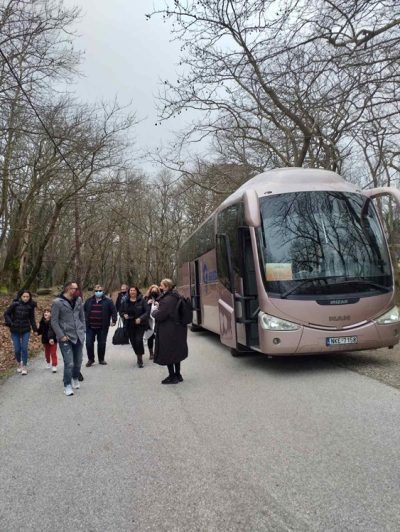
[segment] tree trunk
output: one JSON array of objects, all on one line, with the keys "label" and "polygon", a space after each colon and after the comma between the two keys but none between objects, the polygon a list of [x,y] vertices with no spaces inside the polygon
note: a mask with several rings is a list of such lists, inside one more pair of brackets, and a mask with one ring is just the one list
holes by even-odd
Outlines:
[{"label": "tree trunk", "polygon": [[81,246],[81,239],[80,220],[79,203],[78,194],[74,194],[74,213],[75,231],[74,229],[75,237],[75,248],[76,252],[75,257],[75,280],[81,288],[82,282],[82,269]]},{"label": "tree trunk", "polygon": [[62,204],[56,204],[56,207],[53,213],[50,223],[49,227],[41,243],[36,261],[29,275],[23,283],[22,288],[25,289],[29,289],[32,284],[35,280],[39,272],[42,265],[44,254],[48,244],[54,234],[57,222],[62,208]]}]

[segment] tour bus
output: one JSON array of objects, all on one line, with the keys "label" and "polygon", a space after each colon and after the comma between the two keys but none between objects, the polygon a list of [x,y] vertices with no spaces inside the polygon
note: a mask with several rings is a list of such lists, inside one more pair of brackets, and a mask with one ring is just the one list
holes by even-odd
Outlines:
[{"label": "tour bus", "polygon": [[220,335],[221,342],[230,347],[234,357],[246,351],[255,351],[269,355],[296,355],[374,349],[384,347],[392,348],[400,339],[400,312],[395,303],[394,271],[382,224],[373,200],[385,195],[391,196],[400,208],[400,190],[388,187],[362,190],[333,172],[319,169],[283,168],[265,172],[251,179],[230,195],[181,247],[178,262],[178,289],[191,298],[194,310],[192,330],[207,329]]}]

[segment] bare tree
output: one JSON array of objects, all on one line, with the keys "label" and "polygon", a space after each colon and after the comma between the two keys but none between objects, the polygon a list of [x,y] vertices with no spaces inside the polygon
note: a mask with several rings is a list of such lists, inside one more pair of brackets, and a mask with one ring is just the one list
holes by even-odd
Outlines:
[{"label": "bare tree", "polygon": [[160,110],[161,118],[167,119],[188,109],[202,111],[202,118],[180,137],[181,143],[211,136],[226,161],[249,165],[256,169],[275,166],[301,166],[322,167],[340,171],[351,150],[351,140],[370,123],[371,110],[382,116],[393,115],[398,96],[395,89],[398,73],[399,28],[400,20],[394,15],[397,1],[373,1],[315,0],[310,2],[263,0],[204,0],[200,2],[175,0],[166,3],[168,7],[152,12],[149,17],[159,14],[173,21],[172,33],[181,44],[181,74],[177,82],[165,81]]}]

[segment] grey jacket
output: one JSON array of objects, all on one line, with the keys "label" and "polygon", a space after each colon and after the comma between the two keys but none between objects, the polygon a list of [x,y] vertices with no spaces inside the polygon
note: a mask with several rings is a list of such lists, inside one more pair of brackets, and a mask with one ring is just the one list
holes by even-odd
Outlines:
[{"label": "grey jacket", "polygon": [[78,338],[83,345],[85,338],[85,319],[82,300],[79,296],[77,299],[74,308],[71,307],[70,303],[61,297],[57,297],[52,304],[51,315],[51,325],[56,335],[58,342],[63,335],[68,337],[73,344],[77,343]]}]

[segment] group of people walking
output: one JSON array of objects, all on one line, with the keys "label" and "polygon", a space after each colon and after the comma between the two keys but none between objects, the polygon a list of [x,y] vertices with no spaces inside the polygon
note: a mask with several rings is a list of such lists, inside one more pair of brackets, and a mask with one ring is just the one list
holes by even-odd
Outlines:
[{"label": "group of people walking", "polygon": [[29,290],[22,290],[4,313],[5,323],[10,329],[17,363],[17,372],[27,376],[28,346],[31,331],[42,337],[47,366],[57,373],[57,343],[64,361],[64,393],[68,396],[74,395],[74,389],[80,389],[83,348],[86,340],[87,362],[85,367],[91,367],[95,362],[95,344],[97,340],[97,356],[100,365],[107,365],[105,358],[107,338],[110,326],[116,326],[119,314],[125,332],[136,356],[138,368],[143,368],[144,340],[146,338],[151,360],[158,364],[168,367],[168,376],[162,380],[162,384],[176,384],[183,381],[179,364],[188,356],[187,337],[187,327],[176,320],[175,310],[180,297],[171,279],[163,279],[159,286],[152,284],[144,297],[137,286],[122,285],[115,304],[105,293],[102,285],[95,285],[94,294],[83,303],[77,283],[72,281],[65,284],[62,292],[54,301],[51,308],[45,308],[38,327],[35,318],[36,303]]}]

